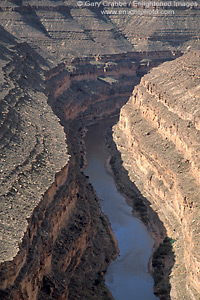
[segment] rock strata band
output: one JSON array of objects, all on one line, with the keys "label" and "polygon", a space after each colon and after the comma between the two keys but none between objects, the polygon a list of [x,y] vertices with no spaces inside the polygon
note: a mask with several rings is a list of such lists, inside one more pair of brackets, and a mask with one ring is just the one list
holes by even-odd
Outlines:
[{"label": "rock strata band", "polygon": [[[118,250],[108,219],[101,211],[97,195],[83,172],[85,162],[84,131],[86,127],[113,116],[120,118],[106,141],[112,153],[111,164],[118,187],[127,198],[136,213],[161,243],[151,260],[155,279],[155,291],[161,300],[198,300],[200,295],[199,228],[199,138],[199,63],[200,59],[199,50],[199,17],[198,2],[170,1],[163,2],[145,1],[99,1],[80,1],[72,3],[45,0],[37,1],[0,0],[0,70],[1,86],[0,93],[1,159],[0,260],[0,300],[10,300],[95,299],[113,299],[104,282],[105,271],[110,261],[116,257]],[[165,11],[172,6],[177,8],[177,16],[158,16],[116,15],[119,9],[161,8]],[[102,7],[108,12],[102,16]]]}]

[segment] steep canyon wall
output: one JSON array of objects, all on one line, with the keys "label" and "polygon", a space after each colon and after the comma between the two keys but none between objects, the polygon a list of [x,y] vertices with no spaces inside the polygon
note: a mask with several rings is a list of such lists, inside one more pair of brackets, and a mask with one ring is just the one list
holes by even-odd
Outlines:
[{"label": "steep canyon wall", "polygon": [[171,299],[198,299],[200,291],[199,286],[200,279],[199,240],[199,222],[200,218],[199,203],[200,198],[199,175],[199,164],[200,160],[199,153],[199,102],[200,98],[199,73],[200,55],[199,51],[189,53],[179,58],[174,62],[167,62],[156,68],[142,78],[140,84],[136,86],[127,104],[121,109],[119,122],[114,128],[113,137],[121,154],[124,167],[128,170],[129,176],[146,198],[150,201],[152,208],[156,211],[166,227],[168,236],[173,239],[173,248],[175,255],[175,264],[170,276],[171,288]]},{"label": "steep canyon wall", "polygon": [[[1,30],[1,94],[1,238],[0,299],[66,299],[67,297],[75,299],[81,292],[83,299],[94,296],[103,297],[103,293],[108,294],[103,283],[102,273],[117,250],[107,219],[101,212],[98,200],[92,188],[84,175],[80,173],[78,159],[72,156],[74,149],[67,149],[65,133],[58,120],[47,103],[47,96],[45,96],[45,83],[44,72],[48,66],[44,59],[28,45],[24,43],[17,43],[13,37],[4,30]],[[74,139],[72,132],[66,140]],[[77,128],[76,142],[80,139]],[[9,47],[5,47],[5,41],[9,43]],[[73,280],[77,283],[72,284]]]},{"label": "steep canyon wall", "polygon": [[[117,247],[106,217],[101,213],[95,193],[80,170],[84,163],[82,143],[83,127],[111,115],[116,115],[129,97],[134,85],[139,84],[140,76],[166,60],[171,60],[181,55],[183,51],[189,47],[198,47],[199,10],[194,10],[190,13],[184,9],[179,9],[178,18],[172,16],[165,19],[160,16],[151,17],[141,16],[139,25],[136,16],[103,16],[100,9],[82,7],[81,10],[74,1],[14,1],[2,0],[0,6],[0,65],[1,87],[0,95],[1,149],[1,181],[0,280],[0,299],[78,299],[80,295],[84,299],[102,299],[111,297],[103,284],[103,274],[107,265],[117,252]],[[167,114],[179,111],[180,122],[187,124],[187,131],[182,130],[182,126],[172,125],[172,129],[166,129],[165,134],[180,152],[183,146],[185,163],[190,169],[192,183],[198,185],[199,176],[196,133],[199,129],[199,118],[198,111],[185,111],[173,106],[167,110]],[[196,221],[184,220],[177,207],[177,218],[181,220],[185,227],[183,232],[180,226],[176,233],[184,234],[188,226],[194,226],[194,235]],[[188,290],[195,295],[193,286],[197,285],[197,270],[193,269],[194,274],[188,274]],[[187,269],[192,259],[197,261],[197,256],[185,255],[187,251],[193,253],[197,244],[192,244],[194,248],[184,248],[184,257]],[[195,205],[187,189],[184,200],[188,209],[194,209]],[[152,96],[158,92],[158,86],[154,90],[143,78],[144,89],[152,90]],[[176,25],[180,34],[175,44],[172,30]],[[181,196],[177,191],[176,204],[179,208]],[[188,87],[188,95],[193,97],[196,92]],[[151,120],[155,112],[150,110],[147,114]],[[145,167],[140,164],[138,168],[146,172]],[[170,130],[177,134],[173,139]],[[181,129],[183,137],[178,138]],[[160,187],[159,195],[164,193]],[[195,132],[190,137],[189,131]],[[193,236],[187,235],[189,241]],[[65,126],[65,134],[61,124]],[[172,190],[176,189],[176,182]],[[137,34],[133,31],[138,28]],[[162,31],[157,29],[163,27]]]}]

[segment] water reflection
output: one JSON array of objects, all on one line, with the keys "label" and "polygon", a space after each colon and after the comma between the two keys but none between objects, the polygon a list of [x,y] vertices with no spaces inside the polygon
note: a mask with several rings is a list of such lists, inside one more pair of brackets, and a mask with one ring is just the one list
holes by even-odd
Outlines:
[{"label": "water reflection", "polygon": [[111,124],[105,122],[102,124],[90,127],[86,137],[87,160],[88,164],[85,170],[85,174],[89,176],[90,180],[101,200],[102,211],[109,217],[111,225],[119,244],[120,254],[116,260],[110,264],[106,273],[106,283],[112,293],[115,300],[154,300],[159,299],[153,293],[153,280],[148,272],[147,267],[148,261],[152,251],[153,244],[153,240],[148,233],[143,223],[132,215],[132,210],[130,206],[128,206],[124,198],[117,190],[113,178],[106,171],[104,167],[108,156],[103,137],[105,129]]}]

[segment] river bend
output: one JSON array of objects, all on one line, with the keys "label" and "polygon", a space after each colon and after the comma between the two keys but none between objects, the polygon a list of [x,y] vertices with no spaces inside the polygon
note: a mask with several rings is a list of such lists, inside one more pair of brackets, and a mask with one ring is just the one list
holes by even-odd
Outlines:
[{"label": "river bend", "polygon": [[104,138],[105,129],[110,125],[112,121],[108,121],[90,127],[86,137],[87,166],[85,169],[85,174],[89,176],[91,184],[92,184],[101,200],[101,204],[102,210],[108,217],[115,235],[118,241],[120,253],[117,259],[109,265],[105,276],[106,284],[111,292],[115,300],[159,300],[153,293],[153,278],[148,272],[147,265],[152,252],[154,242],[143,223],[138,219],[133,216],[131,207],[126,202],[125,198],[118,192],[112,176],[106,172],[105,165],[109,155],[106,149]]}]

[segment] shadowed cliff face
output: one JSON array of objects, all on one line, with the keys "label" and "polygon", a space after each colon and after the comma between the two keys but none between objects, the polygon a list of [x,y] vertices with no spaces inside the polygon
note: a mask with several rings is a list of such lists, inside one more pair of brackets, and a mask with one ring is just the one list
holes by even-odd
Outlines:
[{"label": "shadowed cliff face", "polygon": [[121,151],[118,151],[115,143],[112,136],[112,127],[107,132],[106,136],[106,140],[107,144],[111,157],[110,164],[118,189],[122,195],[124,195],[128,204],[133,208],[133,215],[142,220],[142,221],[147,227],[149,232],[154,239],[154,249],[156,249],[149,261],[148,267],[154,278],[154,293],[162,300],[168,300],[172,299],[170,296],[171,285],[170,282],[170,276],[172,268],[174,264],[175,258],[172,247],[172,240],[168,238],[165,226],[159,218],[158,214],[153,209],[151,203],[148,198],[145,197],[143,191],[139,190],[135,182],[130,179],[128,170],[127,170],[122,159],[123,155],[122,155]]},{"label": "shadowed cliff face", "polygon": [[[7,30],[22,41],[28,42],[31,46],[53,62],[59,63],[63,59],[67,57],[82,57],[86,55],[122,53],[131,51],[144,52],[153,51],[184,50],[188,47],[198,47],[199,41],[199,7],[195,5],[189,8],[183,6],[164,8],[161,11],[157,10],[152,14],[147,14],[152,11],[152,7],[143,9],[142,5],[136,6],[121,7],[104,5],[94,7],[87,5],[84,0],[81,7],[77,6],[77,1],[56,1],[44,0],[40,1],[30,0],[14,1],[1,0],[0,23]],[[130,1],[122,1],[125,3],[130,3]],[[169,15],[169,11],[175,12]],[[199,0],[194,3],[199,4]]]},{"label": "shadowed cliff face", "polygon": [[109,56],[104,55],[96,57],[92,56],[86,57],[82,59],[76,58],[70,61],[66,61],[54,68],[46,72],[46,93],[48,96],[48,102],[54,111],[62,121],[65,120],[69,121],[75,119],[80,119],[87,125],[100,119],[110,116],[118,114],[122,105],[126,103],[134,85],[138,84],[142,75],[146,73],[152,68],[160,64],[166,60],[172,60],[176,57],[180,56],[181,52],[162,51],[158,57],[156,52],[142,53],[132,52],[109,55]]},{"label": "shadowed cliff face", "polygon": [[[189,45],[195,46],[198,35],[199,10],[188,11],[180,8],[178,18],[148,17],[102,15],[99,9],[82,7],[80,10],[75,2],[57,1],[1,1],[0,5],[0,65],[1,87],[0,96],[1,146],[1,225],[0,229],[1,249],[0,280],[1,284],[0,299],[79,299],[102,299],[110,297],[103,283],[103,273],[107,264],[116,254],[116,246],[107,220],[100,210],[97,197],[80,170],[83,166],[82,130],[84,126],[110,115],[117,115],[120,108],[126,101],[134,85],[138,83],[139,77],[162,62],[176,57]],[[196,252],[197,244],[191,242],[196,234],[196,220],[192,216],[198,213],[187,189],[184,199],[173,172],[171,172],[173,193],[177,188],[176,207],[172,206],[172,218],[165,221],[170,236],[173,226],[178,224],[175,239],[180,234],[185,244],[192,243],[188,250],[184,245],[184,259],[187,271],[193,265],[192,273],[186,272],[188,289],[194,296],[198,286],[198,265]],[[179,117],[187,130],[182,133],[182,123],[171,124],[165,133],[178,150],[184,152],[176,156],[177,160],[181,159],[181,171],[184,156],[184,168],[190,170],[195,182],[199,183],[199,175],[196,133],[199,129],[199,118],[198,111],[186,111],[172,105],[167,114],[180,112]],[[173,297],[176,297],[176,281],[183,272],[178,269],[174,276]],[[155,192],[165,199],[165,193],[157,184],[156,176]],[[154,89],[143,79],[144,88],[156,94],[159,88]],[[47,104],[47,99],[65,127],[65,135],[58,119]],[[175,44],[173,31],[175,26],[180,33]],[[188,87],[188,95],[193,97],[199,89],[193,90]],[[185,64],[186,71],[195,68],[195,63],[187,68]],[[157,172],[164,173],[165,166]],[[176,138],[172,137],[171,131],[176,133]],[[144,172],[144,165],[138,168]],[[67,154],[66,138],[69,146]],[[177,76],[174,71],[173,80]],[[180,131],[183,138],[179,139]],[[186,211],[187,218],[183,218]],[[178,219],[175,223],[175,214]],[[137,35],[134,28],[138,29]]]},{"label": "shadowed cliff face", "polygon": [[[94,298],[96,294],[99,300],[105,295],[109,296],[103,282],[103,274],[109,261],[113,258],[117,251],[108,220],[101,212],[98,200],[91,186],[84,175],[80,173],[79,161],[81,161],[79,149],[79,145],[81,138],[81,131],[76,130],[67,137],[68,145],[74,138],[78,144],[74,143],[69,149],[70,157],[67,152],[66,137],[57,117],[53,113],[47,102],[47,98],[44,93],[44,72],[48,67],[48,62],[26,43],[17,43],[13,36],[1,28],[1,156],[1,239],[0,256],[1,260],[0,271],[0,299],[76,299],[81,292],[83,299]],[[74,158],[73,152],[77,152]],[[74,130],[78,123],[73,126]]]},{"label": "shadowed cliff face", "polygon": [[200,279],[199,270],[199,230],[198,226],[199,216],[199,201],[200,197],[199,180],[199,134],[198,121],[200,92],[199,87],[199,72],[200,52],[191,52],[173,62],[168,62],[153,70],[142,78],[141,83],[134,90],[128,102],[121,110],[119,123],[114,127],[113,137],[122,156],[124,168],[128,170],[129,177],[152,204],[152,208],[156,211],[166,227],[168,236],[173,240],[173,250],[175,254],[175,265],[170,276],[172,299],[198,299],[200,291],[199,286]]},{"label": "shadowed cliff face", "polygon": [[[55,181],[55,175],[67,163],[68,159],[64,132],[59,124],[58,119],[52,112],[50,108],[47,104],[47,99],[44,93],[44,76],[43,78],[44,59],[33,50],[26,44],[22,44],[16,43],[13,37],[8,35],[4,30],[1,30],[1,39],[10,39],[10,47],[4,48],[6,44],[2,41],[2,48],[1,55],[5,57],[1,62],[1,127],[1,153],[2,157],[1,162],[1,241],[0,258],[1,262],[12,259],[18,252],[18,243],[21,242],[28,224],[26,219],[31,217],[34,209],[40,201],[42,196],[50,185]],[[54,131],[50,130],[53,126]]]}]

